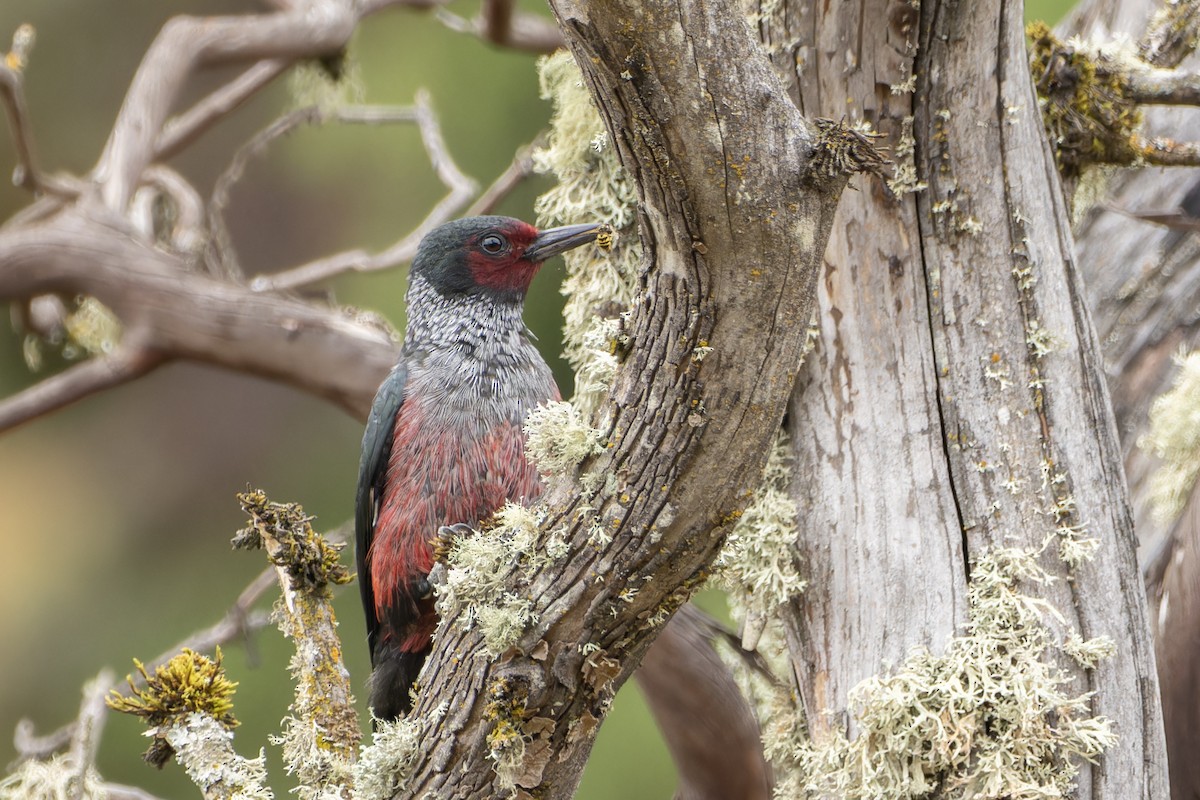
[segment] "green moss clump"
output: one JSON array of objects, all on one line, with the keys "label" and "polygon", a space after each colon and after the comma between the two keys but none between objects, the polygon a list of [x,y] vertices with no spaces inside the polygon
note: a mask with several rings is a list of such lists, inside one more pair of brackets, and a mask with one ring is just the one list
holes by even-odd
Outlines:
[{"label": "green moss clump", "polygon": [[1045,23],[1039,21],[1028,24],[1026,32],[1030,45],[1031,72],[1038,96],[1044,123],[1061,173],[1068,178],[1078,177],[1086,166],[1097,164],[1135,164],[1141,160],[1136,135],[1142,124],[1142,113],[1127,92],[1127,66],[1119,59],[1104,57],[1086,50],[1076,42],[1067,43],[1057,38]]}]

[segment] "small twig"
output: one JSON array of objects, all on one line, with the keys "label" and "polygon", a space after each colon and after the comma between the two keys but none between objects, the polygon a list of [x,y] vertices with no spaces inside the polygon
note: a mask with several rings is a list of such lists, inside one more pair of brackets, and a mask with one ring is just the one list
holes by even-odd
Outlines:
[{"label": "small twig", "polygon": [[1163,69],[1131,70],[1128,76],[1127,90],[1129,98],[1140,104],[1177,105],[1200,105],[1200,74]]},{"label": "small twig", "polygon": [[23,72],[34,42],[34,28],[29,25],[21,25],[14,34],[12,49],[4,58],[0,58],[0,97],[3,101],[13,139],[17,162],[13,175],[13,184],[31,191],[51,193],[64,196],[78,194],[70,186],[44,175],[39,168],[34,151],[32,132],[24,94]]},{"label": "small twig", "polygon": [[73,721],[48,734],[37,736],[34,721],[24,717],[17,724],[14,732],[13,743],[19,760],[44,760],[67,747],[74,738],[78,720]]},{"label": "small twig", "polygon": [[[265,612],[254,612],[252,607],[266,592],[276,586],[276,577],[274,569],[266,568],[239,594],[235,602],[220,621],[206,629],[192,634],[147,664],[147,671],[153,673],[156,668],[165,664],[185,648],[206,653],[237,638],[242,638],[249,651],[251,643],[250,634],[270,624],[270,615]],[[136,684],[142,680],[139,674],[133,677]]]},{"label": "small twig", "polygon": [[115,682],[114,676],[111,670],[106,669],[84,687],[84,697],[76,723],[70,751],[70,763],[75,772],[75,777],[72,783],[73,795],[69,800],[81,800],[84,796],[88,774],[93,770],[107,710],[105,699]]},{"label": "small twig", "polygon": [[9,397],[0,402],[0,433],[68,405],[93,394],[131,381],[146,374],[163,362],[153,351],[134,345],[122,344],[111,354],[93,357]]},{"label": "small twig", "polygon": [[242,273],[223,215],[229,201],[231,190],[242,177],[250,160],[264,152],[270,143],[305,125],[319,123],[322,119],[322,112],[318,106],[308,106],[293,111],[277,119],[255,135],[236,152],[228,167],[217,178],[208,206],[209,236],[210,245],[205,260],[210,272],[214,274],[232,278],[240,278]]},{"label": "small twig", "polygon": [[450,191],[414,230],[387,249],[373,256],[360,249],[345,252],[311,262],[277,274],[257,276],[251,283],[251,288],[259,292],[295,289],[327,280],[350,271],[368,272],[387,269],[412,259],[420,241],[428,231],[448,220],[464,206],[476,189],[476,183],[460,171],[450,156],[435,115],[429,103],[428,93],[423,90],[417,92],[413,109],[393,109],[390,116],[381,116],[386,109],[347,108],[335,114],[338,121],[370,123],[405,121],[403,114],[411,114],[411,120],[417,123],[432,167],[441,181]]},{"label": "small twig", "polygon": [[495,179],[492,183],[464,213],[465,217],[489,214],[514,189],[534,173],[533,153],[540,145],[540,140],[518,149],[508,168]]},{"label": "small twig", "polygon": [[1102,208],[1130,218],[1176,230],[1182,230],[1200,232],[1200,218],[1191,215],[1182,210],[1164,211],[1142,211],[1126,209],[1111,203],[1103,203]]},{"label": "small twig", "polygon": [[1146,164],[1156,166],[1200,166],[1200,144],[1193,142],[1178,142],[1172,139],[1157,137],[1146,139],[1139,137],[1135,137],[1131,144]]},{"label": "small twig", "polygon": [[167,121],[155,145],[155,160],[166,160],[184,149],[215,124],[232,112],[239,108],[261,89],[266,86],[290,66],[290,61],[283,59],[271,59],[259,62],[227,84],[216,90],[183,113]]},{"label": "small twig", "polygon": [[500,21],[504,20],[504,9],[494,9],[492,5],[508,5],[507,0],[496,0],[485,4],[482,14],[474,19],[468,19],[449,11],[443,7],[436,8],[435,17],[446,27],[453,31],[475,36],[496,45],[526,52],[541,54],[548,54],[562,47],[564,43],[561,32],[553,21],[545,17],[513,10],[509,6],[506,26],[501,28]]},{"label": "small twig", "polygon": [[[242,176],[250,159],[264,152],[270,143],[305,125],[318,125],[333,121],[349,124],[380,124],[414,122],[421,124],[421,108],[381,106],[349,106],[328,111],[316,106],[307,106],[284,115],[257,134],[237,151],[229,166],[216,181],[209,207],[210,243],[208,262],[209,269],[216,274],[240,277],[241,271],[231,239],[224,221],[224,213],[232,188]],[[366,255],[357,249],[353,254],[356,259]],[[255,279],[256,290],[264,278]],[[271,280],[279,276],[268,276],[264,280]],[[324,259],[314,264],[320,264],[329,260]],[[271,288],[285,288],[273,284]]]}]

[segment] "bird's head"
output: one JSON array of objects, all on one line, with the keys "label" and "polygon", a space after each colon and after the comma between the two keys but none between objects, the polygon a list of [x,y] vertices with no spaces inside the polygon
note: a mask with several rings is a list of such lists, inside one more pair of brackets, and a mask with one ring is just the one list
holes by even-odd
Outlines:
[{"label": "bird's head", "polygon": [[514,218],[499,216],[481,216],[460,219],[442,225],[423,237],[412,266],[412,274],[421,276],[442,295],[491,295],[504,300],[522,300],[542,263],[553,256],[594,241],[603,226],[596,224],[571,225],[540,231],[533,226]]}]

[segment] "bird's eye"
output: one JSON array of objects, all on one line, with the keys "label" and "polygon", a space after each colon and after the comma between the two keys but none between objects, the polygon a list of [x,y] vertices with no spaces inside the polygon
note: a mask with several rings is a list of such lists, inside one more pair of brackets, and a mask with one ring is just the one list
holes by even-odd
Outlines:
[{"label": "bird's eye", "polygon": [[495,233],[490,233],[483,236],[480,241],[480,245],[485,252],[494,255],[504,252],[508,247],[508,241],[502,236]]}]

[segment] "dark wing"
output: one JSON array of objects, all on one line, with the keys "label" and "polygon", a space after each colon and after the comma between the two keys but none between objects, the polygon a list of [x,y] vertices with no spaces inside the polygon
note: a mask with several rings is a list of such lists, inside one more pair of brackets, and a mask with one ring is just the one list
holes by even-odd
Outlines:
[{"label": "dark wing", "polygon": [[407,372],[403,363],[398,363],[381,385],[374,400],[363,438],[356,497],[355,525],[356,533],[356,563],[361,596],[367,621],[368,641],[373,661],[375,650],[375,641],[379,625],[375,615],[375,607],[368,556],[373,537],[393,436],[394,421],[403,403]]}]

